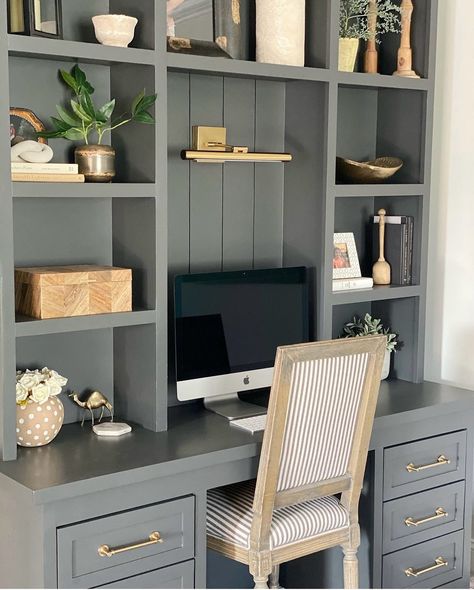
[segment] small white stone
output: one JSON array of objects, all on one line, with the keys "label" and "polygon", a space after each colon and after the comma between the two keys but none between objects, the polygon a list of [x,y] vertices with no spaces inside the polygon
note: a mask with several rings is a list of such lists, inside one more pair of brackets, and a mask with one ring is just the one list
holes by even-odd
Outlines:
[{"label": "small white stone", "polygon": [[51,437],[47,436],[45,438],[46,441],[50,440],[50,438]]},{"label": "small white stone", "polygon": [[24,440],[23,437],[18,437],[18,439],[20,442]]},{"label": "small white stone", "polygon": [[37,406],[37,411],[40,412],[42,411],[42,407],[41,406]]},{"label": "small white stone", "polygon": [[29,442],[24,443],[27,445],[25,446],[31,446],[31,443]]},{"label": "small white stone", "polygon": [[39,440],[39,436],[37,435],[35,435],[34,438],[34,440]]},{"label": "small white stone", "polygon": [[56,411],[54,411],[54,416],[57,416],[58,414],[58,412]]},{"label": "small white stone", "polygon": [[30,420],[33,420],[35,416],[33,415],[35,414],[29,414],[28,417]]},{"label": "small white stone", "polygon": [[51,406],[49,405],[46,407],[47,411],[50,411],[51,410]]},{"label": "small white stone", "polygon": [[29,435],[33,434],[32,433],[32,432],[29,428],[27,431],[28,436]]},{"label": "small white stone", "polygon": [[24,424],[24,419],[22,418],[19,419],[19,424]]},{"label": "small white stone", "polygon": [[49,421],[48,417],[45,417],[44,420],[45,423],[48,423]]},{"label": "small white stone", "polygon": [[16,428],[16,433],[19,433],[20,431],[20,429],[18,428]]},{"label": "small white stone", "polygon": [[36,429],[40,429],[41,427],[41,426],[39,423],[35,425],[35,427]]}]

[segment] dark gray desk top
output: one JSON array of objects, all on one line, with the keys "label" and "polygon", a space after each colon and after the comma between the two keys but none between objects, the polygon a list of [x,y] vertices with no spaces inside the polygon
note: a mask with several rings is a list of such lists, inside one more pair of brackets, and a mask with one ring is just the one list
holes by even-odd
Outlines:
[{"label": "dark gray desk top", "polygon": [[[230,425],[224,418],[206,411],[197,405],[170,408],[168,432],[155,433],[136,426],[131,433],[116,439],[103,439],[92,434],[87,424],[82,430],[79,424],[66,425],[52,444],[36,449],[19,449],[18,460],[11,462],[0,462],[0,473],[14,481],[33,494],[35,503],[42,503],[127,484],[176,474],[258,456],[262,434],[251,435]],[[408,424],[412,421],[446,415],[451,412],[472,412],[474,408],[474,391],[432,383],[414,384],[402,381],[382,382],[372,438],[371,447],[378,445],[386,429]]]}]

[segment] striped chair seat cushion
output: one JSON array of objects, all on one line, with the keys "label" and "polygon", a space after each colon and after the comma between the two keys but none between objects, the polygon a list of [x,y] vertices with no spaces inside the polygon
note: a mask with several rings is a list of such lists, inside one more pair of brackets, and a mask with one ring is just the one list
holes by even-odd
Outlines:
[{"label": "striped chair seat cushion", "polygon": [[[327,532],[347,527],[349,523],[348,513],[335,497],[330,496],[276,509],[273,514],[270,543],[271,549],[320,535]],[[252,506],[255,488],[255,480],[215,489],[208,492],[207,506],[207,535],[228,541],[245,548],[249,548],[249,538],[252,520]]]}]

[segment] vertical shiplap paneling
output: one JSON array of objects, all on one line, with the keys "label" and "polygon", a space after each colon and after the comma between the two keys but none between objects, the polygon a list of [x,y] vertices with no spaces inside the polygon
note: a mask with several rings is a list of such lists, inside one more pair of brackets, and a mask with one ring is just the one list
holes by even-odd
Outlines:
[{"label": "vertical shiplap paneling", "polygon": [[[223,166],[219,164],[190,163],[190,272],[220,271],[222,267],[222,188]],[[190,125],[223,126],[223,78],[214,76],[191,75],[190,82]]]},{"label": "vertical shiplap paneling", "polygon": [[[284,173],[284,165],[280,163],[261,163],[255,165],[255,199],[254,222],[254,264],[255,268],[282,266]],[[256,108],[255,147],[256,151],[284,151],[285,121],[285,83],[268,81],[256,81]]]},{"label": "vertical shiplap paneling", "polygon": [[[252,268],[253,260],[254,182],[254,165],[250,163],[226,163],[223,169],[223,270]],[[248,146],[251,152],[254,148],[255,120],[255,81],[250,79],[224,78],[224,125],[227,129],[227,142],[233,145]]]},{"label": "vertical shiplap paneling", "polygon": [[168,259],[169,271],[171,275],[189,272],[189,187],[190,163],[181,159],[181,151],[190,146],[189,97],[190,74],[176,73],[168,73],[168,80],[168,228]]}]

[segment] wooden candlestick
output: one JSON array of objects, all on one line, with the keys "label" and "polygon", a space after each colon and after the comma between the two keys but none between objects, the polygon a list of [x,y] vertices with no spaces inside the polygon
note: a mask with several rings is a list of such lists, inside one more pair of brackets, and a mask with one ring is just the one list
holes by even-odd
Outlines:
[{"label": "wooden candlestick", "polygon": [[397,71],[393,74],[404,77],[420,78],[412,68],[412,53],[410,37],[411,37],[411,23],[413,10],[414,8],[412,0],[402,0],[401,7],[401,38],[400,47],[398,51],[397,66]]},{"label": "wooden candlestick", "polygon": [[376,36],[377,14],[377,5],[376,0],[369,0],[368,21],[369,38],[367,42],[367,45],[364,57],[364,73],[378,73],[378,53],[376,47]]},{"label": "wooden candlestick", "polygon": [[385,261],[384,254],[385,224],[385,217],[386,213],[385,209],[381,209],[378,211],[379,219],[379,257],[377,262],[373,266],[372,273],[374,284],[379,285],[389,285],[391,281],[391,272],[390,265]]}]

